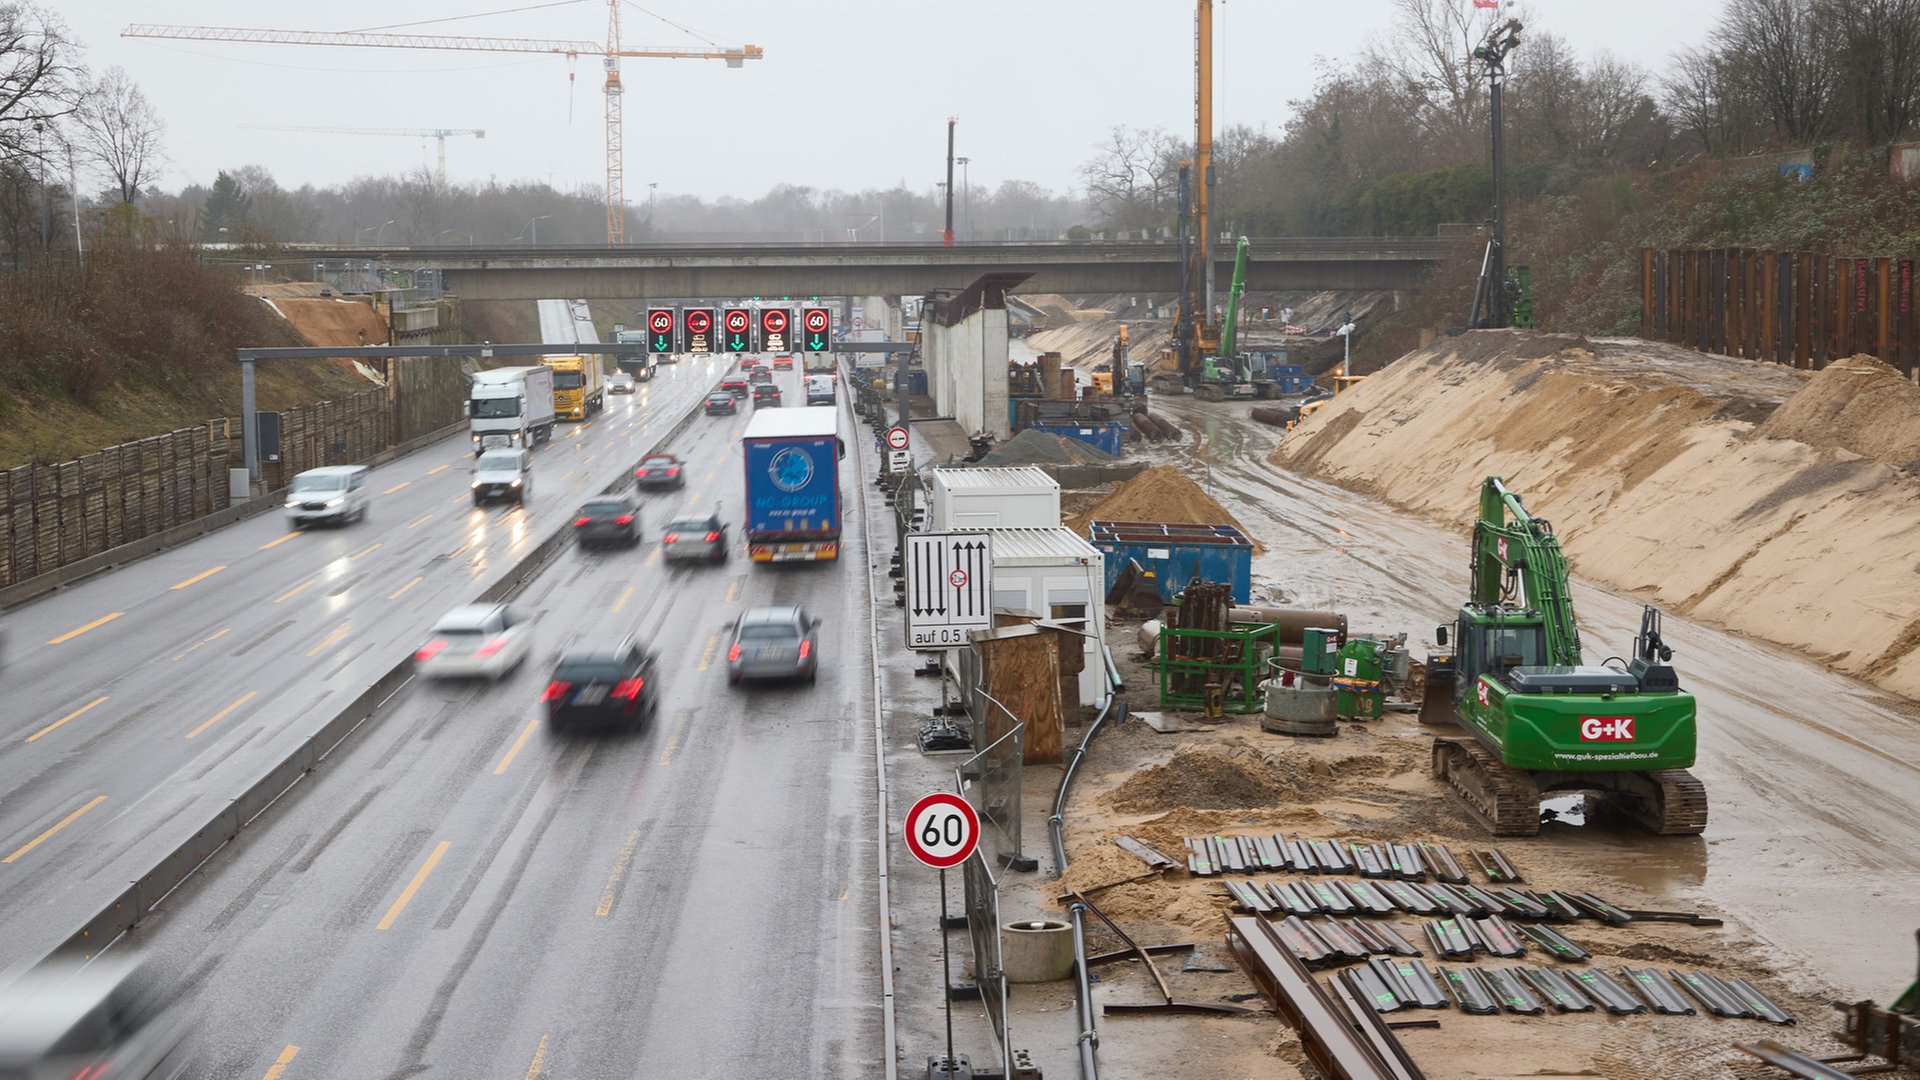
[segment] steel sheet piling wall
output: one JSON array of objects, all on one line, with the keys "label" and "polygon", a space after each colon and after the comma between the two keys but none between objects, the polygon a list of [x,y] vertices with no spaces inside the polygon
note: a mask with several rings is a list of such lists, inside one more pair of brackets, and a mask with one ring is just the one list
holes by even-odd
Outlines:
[{"label": "steel sheet piling wall", "polygon": [[1640,336],[1706,351],[1818,370],[1838,359],[1857,354],[1873,355],[1913,378],[1920,361],[1920,326],[1916,326],[1913,260],[1875,259],[1741,249],[1642,251]]}]

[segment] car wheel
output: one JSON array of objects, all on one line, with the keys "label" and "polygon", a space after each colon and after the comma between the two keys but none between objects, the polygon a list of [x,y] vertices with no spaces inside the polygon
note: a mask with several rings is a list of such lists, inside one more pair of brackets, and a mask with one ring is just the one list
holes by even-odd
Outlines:
[{"label": "car wheel", "polygon": [[728,684],[731,686],[738,686],[740,682],[740,675],[733,673],[729,673],[728,678]]},{"label": "car wheel", "polygon": [[473,499],[473,505],[476,507],[480,507],[484,505],[484,501],[481,497],[476,495]]},{"label": "car wheel", "polygon": [[806,678],[809,685],[815,684],[817,681],[817,666],[809,671]]}]

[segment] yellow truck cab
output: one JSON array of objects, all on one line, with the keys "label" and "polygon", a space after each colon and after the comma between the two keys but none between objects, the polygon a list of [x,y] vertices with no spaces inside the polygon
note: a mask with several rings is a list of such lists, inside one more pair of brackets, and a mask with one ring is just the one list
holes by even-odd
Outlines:
[{"label": "yellow truck cab", "polygon": [[553,372],[554,413],[561,419],[584,421],[603,408],[605,379],[598,356],[572,355],[550,355],[541,357],[541,363]]}]

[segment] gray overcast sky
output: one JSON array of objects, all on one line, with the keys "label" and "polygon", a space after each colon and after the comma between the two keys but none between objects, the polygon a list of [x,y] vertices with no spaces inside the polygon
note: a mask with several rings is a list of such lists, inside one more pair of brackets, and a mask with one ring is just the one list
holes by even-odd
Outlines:
[{"label": "gray overcast sky", "polygon": [[[647,8],[622,2],[622,42],[628,47],[762,46],[766,58],[732,70],[719,60],[624,60],[625,196],[641,204],[649,191],[752,199],[780,182],[849,192],[905,184],[931,193],[943,175],[947,116],[958,116],[957,147],[977,188],[1023,178],[1059,193],[1078,186],[1078,168],[1115,125],[1164,129],[1191,139],[1195,3],[1178,0],[982,0],[937,4],[902,0],[650,0]],[[450,182],[544,180],[565,191],[605,181],[602,57],[324,47],[122,38],[119,31],[134,23],[605,41],[605,0],[523,4],[508,0],[333,0],[325,4],[260,3],[256,0],[82,0],[59,5],[93,70],[124,66],[166,120],[164,190],[212,180],[218,169],[261,164],[285,187],[336,185],[359,176],[399,174],[435,161],[433,139],[251,130],[244,124],[485,129],[485,138],[446,139]],[[1288,120],[1287,102],[1310,94],[1320,59],[1343,60],[1390,25],[1391,0],[1224,0],[1214,6],[1216,130],[1241,123],[1278,133]],[[1528,29],[1556,33],[1587,60],[1605,51],[1658,73],[1676,48],[1701,45],[1723,6],[1718,0],[1531,0],[1524,8]]]}]

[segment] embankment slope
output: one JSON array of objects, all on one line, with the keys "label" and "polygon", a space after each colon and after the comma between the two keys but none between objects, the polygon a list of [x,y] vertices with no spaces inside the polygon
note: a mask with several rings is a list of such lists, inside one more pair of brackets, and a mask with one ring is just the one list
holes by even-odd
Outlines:
[{"label": "embankment slope", "polygon": [[1630,339],[1600,340],[1510,331],[1476,331],[1413,352],[1324,406],[1284,439],[1270,459],[1283,468],[1320,477],[1428,517],[1468,526],[1485,476],[1499,475],[1524,497],[1530,513],[1551,520],[1577,574],[1686,616],[1791,647],[1905,697],[1920,698],[1920,590],[1911,587],[1920,564],[1920,390],[1878,360],[1857,356],[1812,373]]}]

